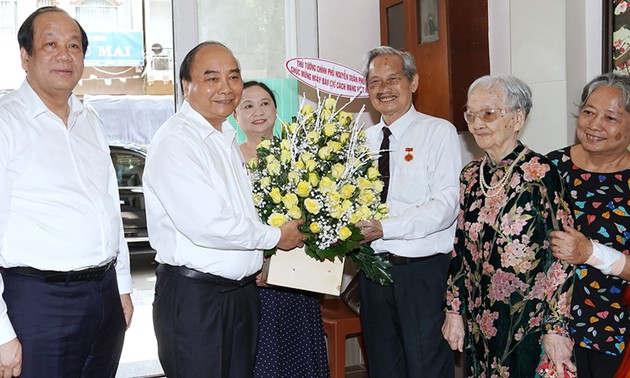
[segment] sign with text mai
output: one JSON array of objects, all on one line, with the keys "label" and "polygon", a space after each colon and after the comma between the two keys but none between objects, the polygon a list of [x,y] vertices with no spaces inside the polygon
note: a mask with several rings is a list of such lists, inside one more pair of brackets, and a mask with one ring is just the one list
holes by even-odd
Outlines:
[{"label": "sign with text mai", "polygon": [[325,93],[350,98],[356,97],[360,98],[368,96],[365,79],[360,72],[340,64],[317,58],[293,58],[286,61],[286,69],[297,79],[307,85]]},{"label": "sign with text mai", "polygon": [[128,31],[126,32],[87,32],[89,44],[85,57],[85,66],[144,66],[143,32],[137,31]]}]

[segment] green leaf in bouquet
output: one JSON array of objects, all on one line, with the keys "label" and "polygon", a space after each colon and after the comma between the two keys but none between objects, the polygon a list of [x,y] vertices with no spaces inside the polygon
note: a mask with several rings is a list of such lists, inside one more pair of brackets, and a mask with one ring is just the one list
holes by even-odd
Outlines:
[{"label": "green leaf in bouquet", "polygon": [[391,275],[387,272],[387,268],[391,267],[391,263],[376,255],[370,246],[363,244],[361,246],[348,254],[346,255],[351,258],[364,273],[367,278],[381,285],[388,285],[393,282]]},{"label": "green leaf in bouquet", "polygon": [[277,250],[277,247],[275,247],[271,249],[267,249],[263,251],[264,257],[268,258],[275,254]]}]

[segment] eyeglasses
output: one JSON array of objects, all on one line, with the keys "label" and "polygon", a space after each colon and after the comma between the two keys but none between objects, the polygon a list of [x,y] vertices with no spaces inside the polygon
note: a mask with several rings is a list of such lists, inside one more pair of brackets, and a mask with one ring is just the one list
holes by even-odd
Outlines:
[{"label": "eyeglasses", "polygon": [[483,122],[488,123],[495,121],[499,116],[503,116],[507,113],[506,109],[489,108],[485,108],[480,110],[476,112],[472,112],[468,111],[464,112],[464,116],[466,123],[470,124],[474,123],[476,117]]}]

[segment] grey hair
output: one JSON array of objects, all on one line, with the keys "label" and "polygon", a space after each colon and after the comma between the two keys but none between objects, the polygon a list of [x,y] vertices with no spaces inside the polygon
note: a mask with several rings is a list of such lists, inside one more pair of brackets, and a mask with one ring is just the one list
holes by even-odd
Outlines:
[{"label": "grey hair", "polygon": [[363,58],[363,67],[362,72],[366,80],[368,80],[369,71],[369,67],[373,59],[382,55],[391,55],[398,56],[402,61],[403,65],[402,70],[405,77],[410,81],[412,81],[417,72],[416,62],[413,56],[409,52],[405,52],[388,46],[379,46],[368,51]]},{"label": "grey hair", "polygon": [[620,93],[620,99],[626,112],[630,112],[630,77],[620,75],[613,73],[607,73],[596,77],[587,84],[583,89],[580,103],[577,108],[581,112],[592,93],[597,89],[601,87],[610,87],[619,89]]},{"label": "grey hair", "polygon": [[467,93],[468,98],[477,88],[500,88],[503,92],[505,96],[504,101],[510,110],[517,110],[521,109],[525,111],[525,118],[528,115],[532,107],[532,92],[530,87],[522,80],[514,76],[508,75],[488,75],[476,79],[470,86]]}]

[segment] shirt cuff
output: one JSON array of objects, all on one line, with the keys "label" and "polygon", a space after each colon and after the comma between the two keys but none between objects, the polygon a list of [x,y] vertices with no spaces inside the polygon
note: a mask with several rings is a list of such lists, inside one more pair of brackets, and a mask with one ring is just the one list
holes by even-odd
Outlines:
[{"label": "shirt cuff", "polygon": [[115,272],[117,273],[117,280],[118,284],[119,294],[128,294],[132,292],[133,291],[132,280],[131,274],[122,274],[122,276],[119,272]]},{"label": "shirt cuff", "polygon": [[279,242],[281,237],[281,233],[280,228],[270,226],[266,226],[267,230],[267,231],[263,240],[263,244],[262,249],[269,250],[267,249],[272,249],[277,246]]},{"label": "shirt cuff", "polygon": [[382,229],[383,235],[382,239],[386,240],[393,239],[402,239],[402,228],[396,226],[395,218],[388,218],[380,220]]},{"label": "shirt cuff", "polygon": [[10,341],[15,338],[16,338],[16,334],[6,312],[0,319],[0,344],[4,344]]}]

